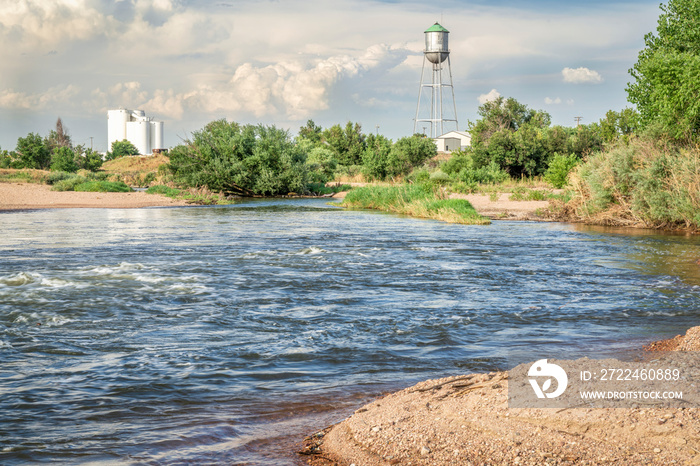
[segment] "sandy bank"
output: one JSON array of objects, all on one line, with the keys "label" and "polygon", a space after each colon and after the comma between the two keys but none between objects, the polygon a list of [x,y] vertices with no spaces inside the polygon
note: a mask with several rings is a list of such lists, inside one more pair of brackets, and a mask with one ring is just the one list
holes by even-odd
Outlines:
[{"label": "sandy bank", "polygon": [[[586,465],[603,464],[626,465],[646,464],[661,465],[675,464],[700,465],[700,409],[691,405],[686,408],[658,408],[651,404],[633,408],[586,408],[544,409],[508,407],[508,372],[476,374],[426,381],[379,399],[359,409],[348,419],[306,439],[303,451],[310,465],[447,465],[518,464],[523,465],[568,464]],[[687,336],[671,339],[688,350],[700,351],[700,326],[688,331]]]},{"label": "sandy bank", "polygon": [[185,201],[172,199],[161,195],[147,194],[143,192],[121,193],[113,193],[63,192],[51,191],[51,186],[29,183],[0,183],[0,210],[44,209],[51,208],[133,208],[163,206],[181,206],[188,205]]}]

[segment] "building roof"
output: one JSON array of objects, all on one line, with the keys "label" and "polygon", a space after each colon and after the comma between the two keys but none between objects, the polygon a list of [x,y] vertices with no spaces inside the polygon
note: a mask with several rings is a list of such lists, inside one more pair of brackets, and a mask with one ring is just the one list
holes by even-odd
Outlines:
[{"label": "building roof", "polygon": [[458,137],[460,136],[464,138],[468,138],[471,139],[471,137],[470,133],[462,131],[451,131],[437,137],[437,139],[441,139],[453,137]]},{"label": "building roof", "polygon": [[449,33],[449,31],[438,23],[436,22],[435,24],[425,31],[425,33],[432,32],[440,32]]}]

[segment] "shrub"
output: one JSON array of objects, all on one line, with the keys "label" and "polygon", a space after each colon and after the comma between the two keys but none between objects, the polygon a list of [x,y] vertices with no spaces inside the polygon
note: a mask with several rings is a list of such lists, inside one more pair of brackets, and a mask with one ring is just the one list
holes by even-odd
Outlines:
[{"label": "shrub", "polygon": [[73,190],[83,192],[130,192],[133,190],[123,182],[97,181],[88,181],[75,185]]},{"label": "shrub", "polygon": [[571,171],[581,160],[574,154],[571,154],[567,156],[556,154],[554,154],[544,175],[545,180],[555,188],[563,188],[567,183],[568,176]]},{"label": "shrub", "polygon": [[54,191],[74,191],[76,186],[77,186],[88,181],[85,177],[74,175],[69,177],[60,179],[52,183]]},{"label": "shrub", "polygon": [[682,226],[688,228],[700,229],[700,199],[697,194],[700,190],[700,150],[660,146],[654,141],[643,139],[634,139],[628,144],[618,144],[607,151],[596,154],[574,169],[570,178],[578,196],[571,202],[578,215],[596,223],[627,224],[639,224],[650,227]]}]

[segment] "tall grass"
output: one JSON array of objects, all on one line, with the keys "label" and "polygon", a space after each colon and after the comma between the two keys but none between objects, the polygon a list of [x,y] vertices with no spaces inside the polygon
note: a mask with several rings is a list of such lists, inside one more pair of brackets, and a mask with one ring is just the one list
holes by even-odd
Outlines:
[{"label": "tall grass", "polygon": [[700,230],[700,148],[681,148],[664,146],[648,139],[634,139],[627,145],[621,144],[606,151],[591,156],[588,161],[575,169],[570,178],[577,195],[568,205],[576,216],[588,222],[615,225],[636,225],[653,228],[682,228]]},{"label": "tall grass", "polygon": [[341,205],[345,207],[351,207],[382,210],[417,217],[441,220],[452,223],[471,224],[490,224],[490,220],[480,215],[466,199],[447,199],[442,191],[428,184],[414,184],[412,185],[384,186],[370,186],[354,189],[348,193]]}]

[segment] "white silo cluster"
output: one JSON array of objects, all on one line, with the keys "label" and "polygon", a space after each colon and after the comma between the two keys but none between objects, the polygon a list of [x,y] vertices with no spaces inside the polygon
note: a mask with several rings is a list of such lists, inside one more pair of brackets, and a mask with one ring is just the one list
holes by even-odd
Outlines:
[{"label": "white silo cluster", "polygon": [[152,154],[154,150],[164,149],[163,122],[154,120],[150,117],[146,117],[144,110],[132,110],[120,108],[120,109],[108,111],[108,147],[111,152],[113,142],[121,141],[125,139],[132,143],[139,151],[143,155],[148,155]]}]

